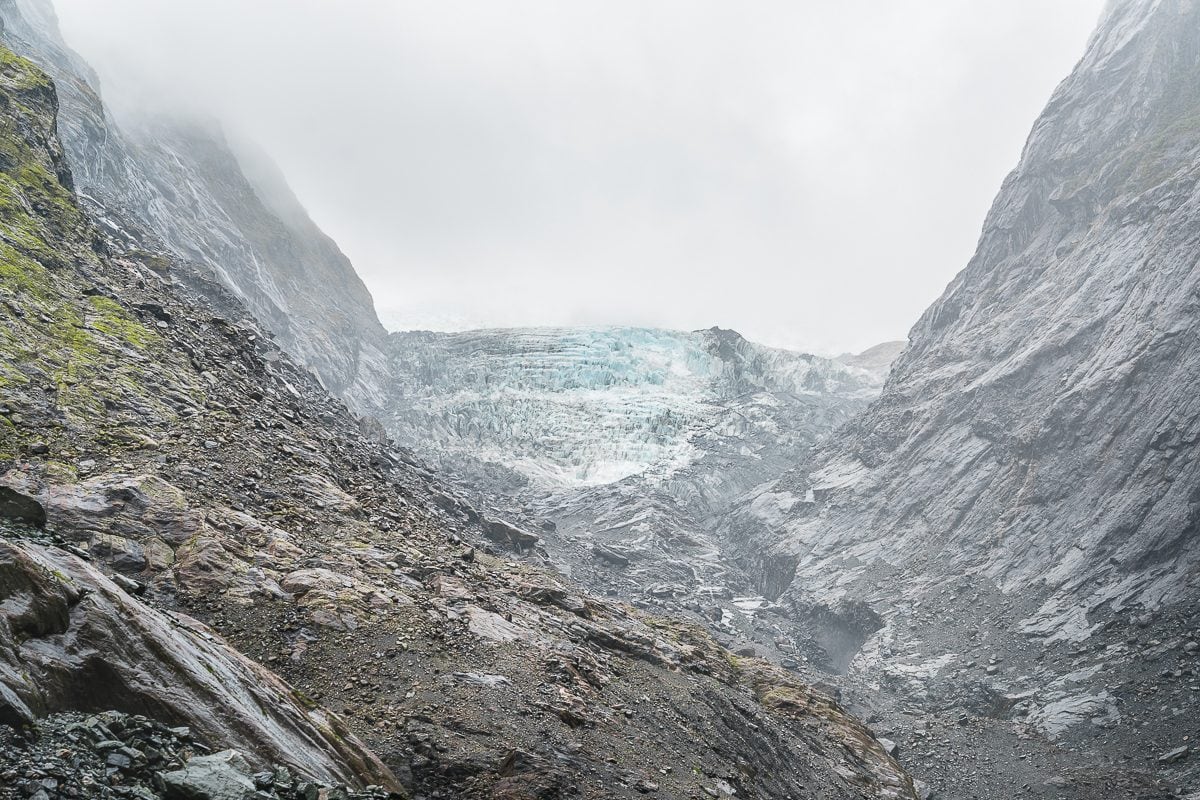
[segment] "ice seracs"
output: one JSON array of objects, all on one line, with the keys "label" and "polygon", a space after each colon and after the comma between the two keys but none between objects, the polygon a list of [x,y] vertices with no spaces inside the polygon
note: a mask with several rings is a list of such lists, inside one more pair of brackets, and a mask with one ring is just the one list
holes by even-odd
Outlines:
[{"label": "ice seracs", "polygon": [[706,441],[715,437],[753,439],[753,432],[784,437],[788,425],[779,418],[804,398],[842,397],[850,404],[873,395],[880,383],[880,371],[807,355],[753,345],[729,331],[679,332],[639,328],[575,328],[569,329],[491,330],[456,333],[393,333],[390,351],[391,381],[386,421],[395,438],[427,457],[443,461],[450,452],[505,466],[537,485],[556,486],[606,485],[647,471],[664,480],[703,457]]}]

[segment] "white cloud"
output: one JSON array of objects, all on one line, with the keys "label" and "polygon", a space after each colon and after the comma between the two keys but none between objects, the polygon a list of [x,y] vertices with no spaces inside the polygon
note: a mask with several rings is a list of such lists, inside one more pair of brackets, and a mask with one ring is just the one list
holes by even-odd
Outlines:
[{"label": "white cloud", "polygon": [[65,34],[121,95],[146,108],[182,100],[209,111],[274,154],[310,211],[351,256],[385,316],[493,324],[633,323],[688,328],[722,325],[771,343],[838,352],[901,336],[970,256],[986,209],[1050,91],[1079,57],[1103,0],[961,0],[727,3],[716,0],[477,0],[321,2],[317,0],[56,0]]}]

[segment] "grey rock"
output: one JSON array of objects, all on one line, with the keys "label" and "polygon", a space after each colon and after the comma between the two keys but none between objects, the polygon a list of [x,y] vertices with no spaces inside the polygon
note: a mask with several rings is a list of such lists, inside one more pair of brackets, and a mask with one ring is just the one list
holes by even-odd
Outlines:
[{"label": "grey rock", "polygon": [[128,578],[120,574],[114,574],[111,578],[113,583],[130,594],[139,595],[145,592],[145,586],[137,581]]},{"label": "grey rock", "polygon": [[492,540],[520,550],[532,547],[539,542],[539,537],[507,521],[498,519],[484,519],[482,524],[485,535]]},{"label": "grey rock", "polygon": [[893,574],[888,565],[905,565],[887,592],[892,602],[918,599],[931,581],[960,575],[1033,604],[1010,624],[1024,634],[1082,640],[1094,630],[1088,612],[1106,605],[1146,608],[1153,626],[1161,603],[1196,602],[1187,580],[1200,564],[1200,537],[1195,535],[1200,465],[1200,339],[1194,335],[1200,279],[1188,226],[1200,215],[1200,146],[1190,121],[1200,102],[1194,55],[1200,48],[1200,5],[1189,3],[1110,2],[1086,53],[1038,119],[1019,162],[991,208],[975,256],[910,332],[910,344],[895,364],[879,399],[770,491],[812,492],[816,503],[797,507],[748,545],[761,583],[798,599]]},{"label": "grey rock", "polygon": [[0,485],[0,517],[25,523],[40,527],[46,524],[46,511],[40,502],[35,498],[12,488]]},{"label": "grey rock", "polygon": [[193,757],[181,770],[159,773],[170,800],[248,800],[256,791],[255,783],[251,776],[252,768],[242,755],[231,749],[207,756]]},{"label": "grey rock", "polygon": [[607,562],[621,566],[628,566],[630,562],[628,555],[615,548],[601,544],[593,545],[592,551],[596,556]]},{"label": "grey rock", "polygon": [[[45,714],[71,709],[76,697],[86,696],[93,707],[151,711],[163,719],[184,724],[210,742],[219,742],[279,763],[291,764],[303,774],[332,783],[356,781],[364,776],[379,776],[379,783],[393,783],[385,766],[335,718],[318,710],[315,717],[295,699],[293,691],[282,680],[237,652],[203,625],[185,616],[158,612],[121,590],[90,565],[65,552],[28,541],[0,541],[0,722],[20,727]],[[110,680],[96,682],[92,676],[101,668]]]},{"label": "grey rock", "polygon": [[1185,745],[1171,750],[1161,755],[1157,758],[1158,763],[1163,764],[1172,764],[1186,759],[1190,753],[1190,747]]}]

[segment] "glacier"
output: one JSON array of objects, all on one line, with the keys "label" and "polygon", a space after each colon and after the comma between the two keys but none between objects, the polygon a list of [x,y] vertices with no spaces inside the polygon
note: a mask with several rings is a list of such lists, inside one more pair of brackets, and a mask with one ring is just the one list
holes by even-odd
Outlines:
[{"label": "glacier", "polygon": [[[753,439],[752,433],[786,438],[793,423],[781,417],[796,405],[833,397],[854,405],[875,395],[882,383],[879,371],[805,354],[753,345],[732,332],[718,329],[690,332],[628,327],[560,329],[487,330],[458,333],[413,332],[392,334],[389,351],[391,383],[386,422],[396,440],[435,462],[451,454],[505,466],[539,487],[599,486],[642,474],[664,481],[704,457],[718,440]],[[752,455],[752,444],[742,445],[743,455]]]}]

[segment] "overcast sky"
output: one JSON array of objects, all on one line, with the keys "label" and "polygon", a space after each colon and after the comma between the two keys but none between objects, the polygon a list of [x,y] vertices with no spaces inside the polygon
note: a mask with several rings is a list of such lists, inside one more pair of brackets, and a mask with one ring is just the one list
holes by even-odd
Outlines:
[{"label": "overcast sky", "polygon": [[1099,15],[1103,0],[475,0],[55,0],[66,37],[98,70],[106,84],[148,106],[183,102],[217,116],[234,133],[252,138],[274,156],[312,215],[343,247],[372,291],[384,322],[393,328],[576,324],[638,324],[690,329],[720,324],[767,343],[823,352],[854,350],[903,336],[971,255],[986,210],[1055,84],[1069,73]]}]

